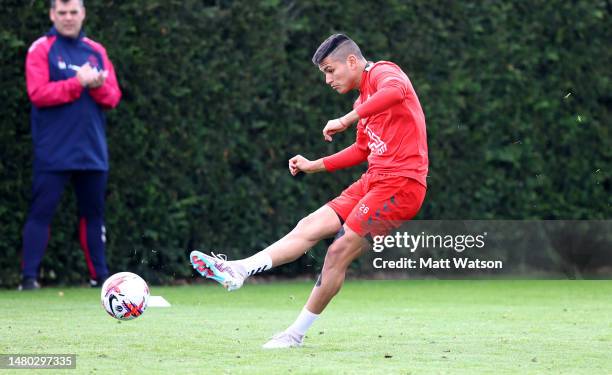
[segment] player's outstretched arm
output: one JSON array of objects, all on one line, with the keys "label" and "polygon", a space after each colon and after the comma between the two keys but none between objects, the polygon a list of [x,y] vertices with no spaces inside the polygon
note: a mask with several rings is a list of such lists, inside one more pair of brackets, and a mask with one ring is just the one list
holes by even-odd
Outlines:
[{"label": "player's outstretched arm", "polygon": [[308,173],[315,173],[323,171],[326,169],[322,158],[314,161],[311,161],[300,155],[297,155],[289,160],[289,169],[290,173],[294,176],[299,172]]}]

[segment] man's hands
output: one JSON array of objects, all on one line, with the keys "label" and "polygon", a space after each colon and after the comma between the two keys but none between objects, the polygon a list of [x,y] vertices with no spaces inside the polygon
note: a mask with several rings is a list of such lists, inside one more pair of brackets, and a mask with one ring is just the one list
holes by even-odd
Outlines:
[{"label": "man's hands", "polygon": [[89,87],[92,88],[97,88],[102,86],[108,76],[108,71],[104,70],[99,72],[96,78],[90,83]]},{"label": "man's hands", "polygon": [[325,140],[329,142],[333,141],[332,140],[332,137],[334,134],[342,132],[348,128],[348,125],[344,124],[341,119],[332,119],[334,120],[329,120],[323,130],[323,135]]},{"label": "man's hands", "polygon": [[108,76],[108,71],[99,71],[91,66],[89,63],[86,63],[82,66],[81,66],[77,73],[77,78],[83,87],[90,88],[97,88],[102,86]]},{"label": "man's hands", "polygon": [[307,159],[300,155],[297,155],[289,160],[289,169],[290,173],[294,176],[299,172],[310,173],[314,173],[319,172],[325,170],[322,158],[315,161],[311,161]]},{"label": "man's hands", "polygon": [[[347,129],[353,123],[359,120],[359,116],[355,110],[353,110],[340,118],[328,121],[323,130],[323,136],[326,141],[331,142],[334,134],[339,133]],[[294,176],[301,172],[309,174],[323,171],[326,169],[322,158],[314,161],[311,161],[300,155],[297,155],[289,160],[289,171]]]},{"label": "man's hands", "polygon": [[355,110],[351,111],[342,117],[337,119],[329,120],[323,130],[323,136],[326,141],[331,142],[332,140],[332,136],[345,130],[350,127],[351,124],[358,120],[359,120],[359,116]]}]

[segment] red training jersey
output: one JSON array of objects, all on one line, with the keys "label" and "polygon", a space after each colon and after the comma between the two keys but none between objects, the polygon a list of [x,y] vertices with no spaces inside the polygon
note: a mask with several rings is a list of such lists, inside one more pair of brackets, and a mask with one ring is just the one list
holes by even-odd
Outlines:
[{"label": "red training jersey", "polygon": [[326,170],[332,171],[356,165],[368,160],[368,172],[413,178],[425,187],[428,168],[428,153],[425,118],[418,98],[407,75],[394,63],[381,61],[369,66],[363,72],[359,90],[360,94],[353,106],[360,118],[357,128],[356,142],[342,151],[323,159]]}]

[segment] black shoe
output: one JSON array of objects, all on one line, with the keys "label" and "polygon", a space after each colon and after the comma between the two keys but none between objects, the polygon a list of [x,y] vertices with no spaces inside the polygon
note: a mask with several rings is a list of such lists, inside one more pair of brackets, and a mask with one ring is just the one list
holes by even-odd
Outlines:
[{"label": "black shoe", "polygon": [[102,276],[104,277],[99,277],[95,279],[90,279],[89,283],[92,288],[100,288],[104,283],[108,277],[109,276]]},{"label": "black shoe", "polygon": [[35,278],[23,278],[21,283],[18,288],[19,291],[36,290],[41,288],[40,284],[39,284]]}]

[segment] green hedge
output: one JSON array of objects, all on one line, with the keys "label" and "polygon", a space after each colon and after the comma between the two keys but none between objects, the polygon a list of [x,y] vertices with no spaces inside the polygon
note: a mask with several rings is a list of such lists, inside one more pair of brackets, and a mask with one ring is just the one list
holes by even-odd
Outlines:
[{"label": "green hedge", "polygon": [[[464,2],[426,1],[254,1],[138,0],[123,2],[105,1],[88,2],[87,30],[92,38],[104,43],[114,63],[124,95],[119,108],[110,113],[108,136],[112,163],[107,204],[108,256],[112,271],[132,270],[155,282],[191,276],[186,257],[190,249],[213,249],[234,256],[249,254],[268,245],[288,231],[303,216],[336,195],[364,169],[292,178],[286,170],[287,159],[298,152],[312,158],[331,153],[353,141],[353,133],[341,136],[332,144],[323,143],[320,132],[326,121],[347,112],[355,96],[338,96],[325,86],[322,76],[309,60],[315,48],[331,33],[341,31],[356,39],[369,59],[396,61],[409,74],[426,112],[431,163],[428,195],[420,219],[609,219],[611,215],[611,56],[610,4],[605,1]],[[29,199],[32,155],[29,122],[30,105],[25,91],[24,62],[28,46],[49,28],[47,1],[3,1],[0,35],[1,82],[0,99],[0,227],[0,286],[17,284],[22,232]],[[76,239],[76,208],[72,192],[65,195],[53,225],[52,237],[43,264],[43,276],[47,282],[78,282],[85,279],[85,264]],[[322,244],[310,256],[275,272],[293,274],[319,267],[324,249]]]}]

